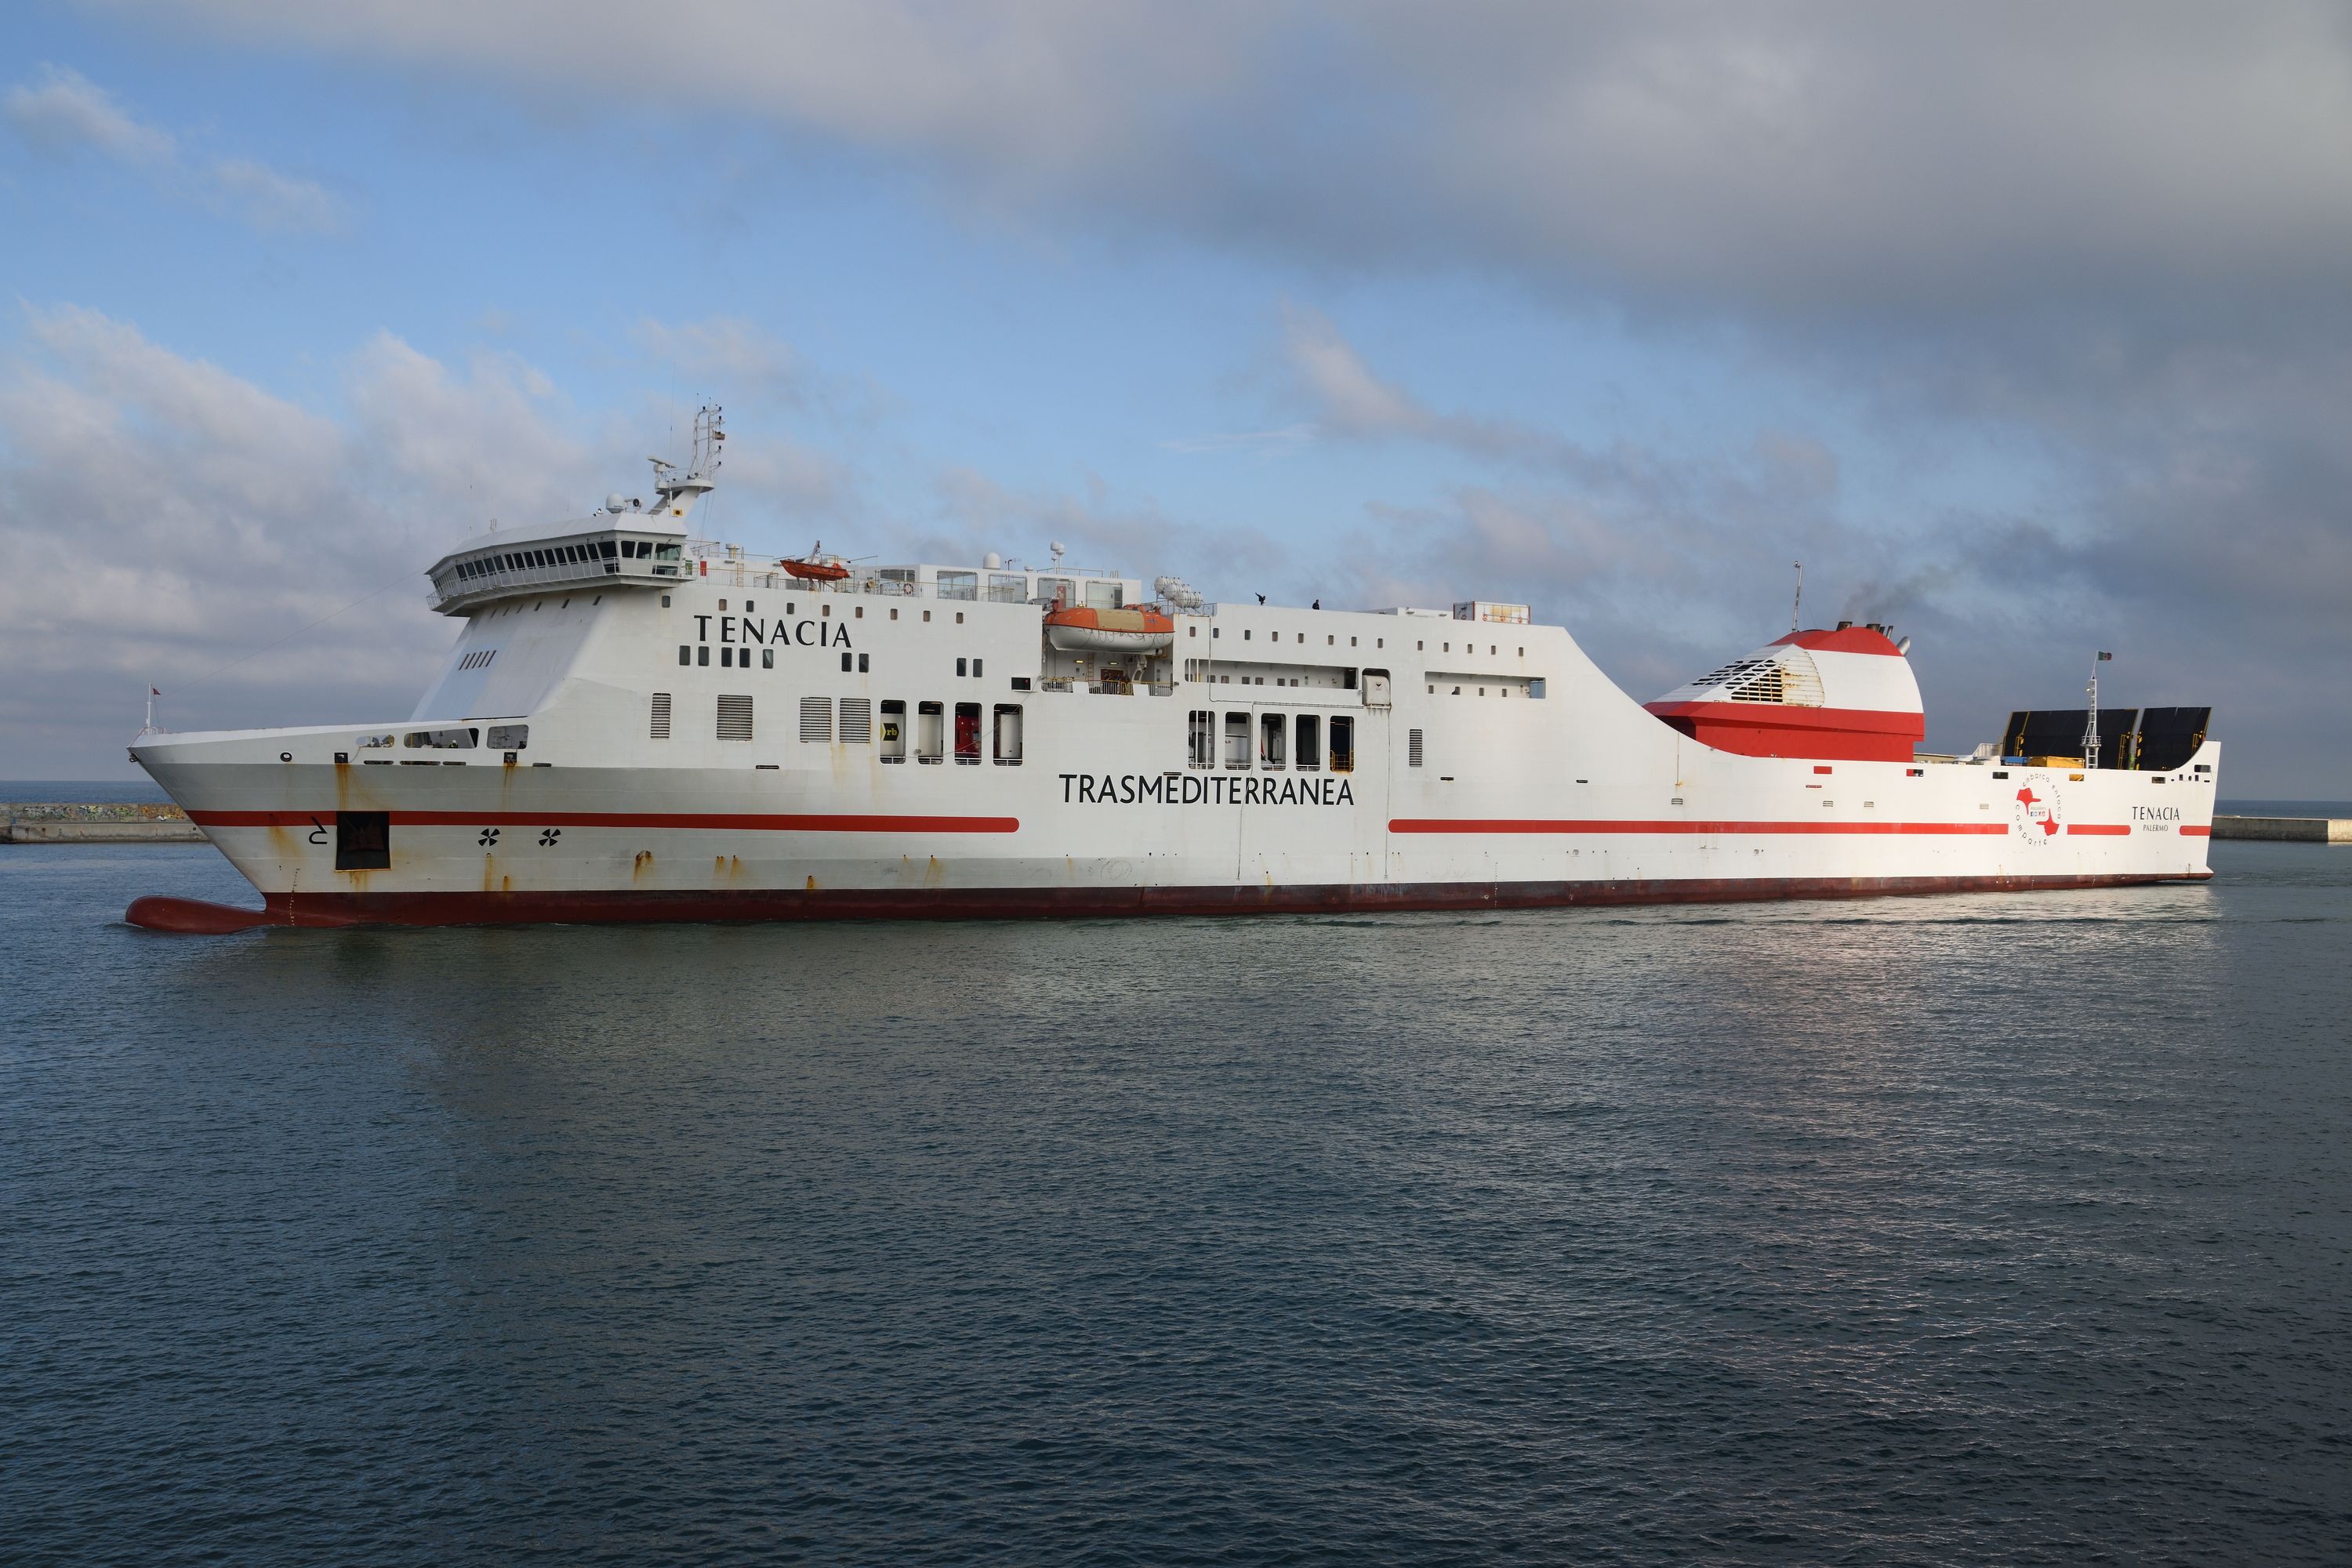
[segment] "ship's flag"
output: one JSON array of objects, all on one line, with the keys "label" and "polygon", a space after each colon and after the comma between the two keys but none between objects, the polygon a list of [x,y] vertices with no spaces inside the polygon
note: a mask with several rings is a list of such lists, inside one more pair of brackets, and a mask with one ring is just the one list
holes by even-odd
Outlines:
[{"label": "ship's flag", "polygon": [[161,696],[160,689],[154,689],[151,687],[151,696]]},{"label": "ship's flag", "polygon": [[2111,661],[2113,658],[2112,652],[2099,651],[2096,658],[2100,661]]}]

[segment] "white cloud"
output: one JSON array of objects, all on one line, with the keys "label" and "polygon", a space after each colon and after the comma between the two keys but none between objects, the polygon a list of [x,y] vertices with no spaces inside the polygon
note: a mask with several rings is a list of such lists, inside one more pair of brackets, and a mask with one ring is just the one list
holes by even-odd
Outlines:
[{"label": "white cloud", "polygon": [[316,182],[290,176],[246,157],[191,161],[172,133],[141,122],[119,106],[109,94],[70,68],[45,65],[37,85],[19,84],[0,100],[0,111],[27,145],[52,155],[68,156],[89,151],[138,169],[168,189],[236,214],[262,232],[340,233],[347,225],[343,205]]},{"label": "white cloud", "polygon": [[[183,356],[100,311],[68,308],[27,312],[21,353],[0,365],[0,551],[35,568],[0,575],[0,664],[18,676],[0,690],[0,725],[19,764],[65,775],[115,771],[147,685],[163,687],[173,727],[283,723],[404,715],[451,626],[423,609],[423,568],[499,507],[518,520],[581,511],[613,457],[593,450],[565,410],[530,390],[533,372],[491,358],[458,375],[388,335],[365,345],[345,367],[350,415],[340,418],[283,400],[215,365]],[[258,657],[243,657],[356,599],[359,604]]]},{"label": "white cloud", "polygon": [[719,316],[698,321],[667,323],[650,318],[643,319],[633,331],[633,339],[648,356],[689,377],[749,395],[756,393],[792,396],[796,393],[797,358],[789,345],[752,321],[741,318]]},{"label": "white cloud", "polygon": [[747,111],[915,163],[957,195],[1024,211],[1072,206],[1352,266],[1454,260],[1635,291],[1841,308],[1874,300],[1943,305],[2096,284],[2112,269],[2184,282],[2252,276],[2326,280],[2352,234],[2352,28],[2329,0],[2274,0],[2221,7],[2181,0],[1924,7],[1852,3],[1760,8],[1734,0],[1662,7],[1478,0],[1434,8],[1415,0],[1213,0],[1180,6],[1049,0],[824,0],[782,7],[751,0],[193,0],[169,8],[270,46],[298,43],[501,77],[570,94],[584,81]]},{"label": "white cloud", "polygon": [[0,102],[0,111],[27,143],[54,154],[68,156],[88,150],[127,163],[164,163],[176,158],[176,142],[167,132],[141,123],[119,107],[108,93],[68,68],[44,65],[37,84],[13,86]]}]

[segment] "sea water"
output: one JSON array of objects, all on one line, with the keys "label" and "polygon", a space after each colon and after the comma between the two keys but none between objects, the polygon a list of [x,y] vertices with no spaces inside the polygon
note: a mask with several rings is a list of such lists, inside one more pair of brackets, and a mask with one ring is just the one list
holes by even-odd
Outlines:
[{"label": "sea water", "polygon": [[2089,892],[1479,915],[1092,922],[144,933],[119,921],[138,893],[255,901],[208,846],[0,847],[9,985],[0,1037],[0,1559],[52,1563],[604,1561],[961,1563],[2341,1561],[2352,1529],[2352,848],[2219,843],[2210,884]]}]

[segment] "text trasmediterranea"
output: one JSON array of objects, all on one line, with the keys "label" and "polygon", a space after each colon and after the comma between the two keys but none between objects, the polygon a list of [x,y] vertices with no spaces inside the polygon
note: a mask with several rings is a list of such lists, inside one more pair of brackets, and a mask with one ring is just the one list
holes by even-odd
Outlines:
[{"label": "text trasmediterranea", "polygon": [[1335,806],[1355,805],[1350,781],[1345,778],[1276,777],[1261,774],[1187,773],[1180,774],[1060,774],[1066,804],[1171,805],[1202,804],[1213,805]]}]

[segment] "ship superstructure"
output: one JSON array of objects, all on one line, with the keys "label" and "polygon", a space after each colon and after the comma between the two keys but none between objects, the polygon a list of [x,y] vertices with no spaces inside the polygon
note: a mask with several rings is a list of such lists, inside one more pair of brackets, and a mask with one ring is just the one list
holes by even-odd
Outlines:
[{"label": "ship superstructure", "polygon": [[1499,601],[1360,611],[1205,601],[1183,584],[1063,563],[855,563],[820,549],[784,558],[694,537],[695,502],[716,483],[724,427],[707,409],[688,466],[657,465],[651,498],[615,496],[585,520],[472,536],[431,568],[431,607],[462,622],[457,638],[412,714],[380,722],[139,738],[131,752],[265,896],[264,912],[144,899],[131,918],[172,930],[241,924],[1180,913],[1523,906],[2089,886],[2204,878],[2219,747],[2172,710],[2153,744],[2110,747],[2103,767],[2057,753],[1928,756],[1907,648],[1881,626],[1800,631],[1644,706],[1618,689],[1563,630]]}]

